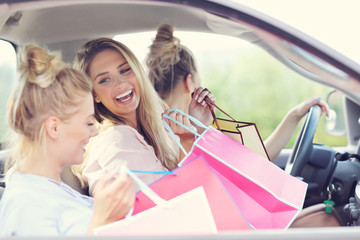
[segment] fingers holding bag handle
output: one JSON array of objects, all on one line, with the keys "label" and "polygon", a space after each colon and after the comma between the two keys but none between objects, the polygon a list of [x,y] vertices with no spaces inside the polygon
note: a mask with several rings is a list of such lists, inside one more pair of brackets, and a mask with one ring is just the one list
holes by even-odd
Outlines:
[{"label": "fingers holding bag handle", "polygon": [[[211,108],[209,110],[209,106],[205,100],[207,98],[210,102],[215,103],[216,101],[215,96],[206,88],[199,87],[193,90],[195,91],[191,94],[191,99],[190,103],[188,107],[188,113],[192,116],[196,118],[206,125],[210,125],[213,119],[213,117],[211,111],[213,107],[210,105]],[[199,132],[202,129],[198,129]]]},{"label": "fingers holding bag handle", "polygon": [[[192,127],[189,126],[184,124],[183,121],[179,121],[175,118],[171,116],[169,116],[173,114],[164,113],[162,116],[163,120],[163,124],[165,128],[176,143],[177,143],[184,155],[187,155],[187,152],[184,147],[181,143],[180,140],[175,134],[173,130],[170,126],[169,123],[173,122],[173,123],[177,124],[177,127],[185,129],[196,137],[201,137],[201,136],[191,124],[190,124]],[[187,118],[195,124],[195,125],[204,129],[205,129],[209,128],[195,118],[185,113],[178,109],[173,109],[168,113],[178,113]]]},{"label": "fingers holding bag handle", "polygon": [[218,123],[217,118],[215,114],[214,108],[216,108],[230,118],[231,120],[236,121],[235,119],[223,110],[213,102],[210,98],[206,96],[204,100],[205,100],[209,108],[213,118],[214,122],[217,127],[218,130],[221,131],[221,129]]},{"label": "fingers holding bag handle", "polygon": [[207,106],[209,110],[218,129],[219,131],[220,129],[219,124],[218,124],[217,120],[214,109],[216,108],[223,113],[232,120],[236,122],[235,118],[234,118],[227,113],[218,106],[216,104],[216,99],[214,95],[206,88],[203,88],[202,87],[195,89],[195,90],[191,95],[191,96],[195,101],[203,106],[207,105]]},{"label": "fingers holding bag handle", "polygon": [[[136,196],[134,184],[137,184],[142,192],[158,206],[169,208],[173,207],[173,203],[169,202],[162,198],[130,170],[123,164],[119,169],[120,170],[105,174],[99,181],[96,187],[97,189],[94,196],[94,213],[91,220],[88,231],[89,234],[93,234],[94,229],[103,225],[115,222],[123,217],[127,218],[132,216]],[[176,175],[172,172],[168,173]]]},{"label": "fingers holding bag handle", "polygon": [[91,234],[93,229],[102,225],[110,223],[116,221],[121,218],[127,215],[133,206],[135,201],[135,189],[134,182],[128,177],[126,173],[120,173],[114,172],[105,174],[98,182],[95,189],[94,194],[94,212],[90,223],[89,230]]},{"label": "fingers holding bag handle", "polygon": [[[198,87],[200,88],[195,89],[191,96],[193,97],[195,101],[203,106],[206,106],[207,104],[207,101],[209,101],[213,103],[217,102],[216,101],[216,99],[213,93],[212,93],[206,88]],[[205,98],[209,99],[206,101]]]},{"label": "fingers holding bag handle", "polygon": [[190,135],[192,137],[194,134],[194,132],[197,132],[196,128],[191,124],[189,118],[185,115],[180,112],[171,110],[166,113],[165,114],[170,117],[168,118],[164,118],[174,133],[175,134],[179,136],[186,137],[186,135]]},{"label": "fingers holding bag handle", "polygon": [[170,127],[172,133],[176,134],[172,127],[170,126],[175,126],[171,123],[173,123],[177,124],[176,128],[181,128],[185,129],[196,136],[200,137],[200,134],[199,134],[194,126],[190,124],[190,121],[197,126],[203,128],[204,130],[208,128],[207,126],[206,126],[201,122],[197,119],[188,114],[185,113],[178,109],[173,109],[168,112],[169,113],[164,113],[162,116],[164,125],[166,125]]}]

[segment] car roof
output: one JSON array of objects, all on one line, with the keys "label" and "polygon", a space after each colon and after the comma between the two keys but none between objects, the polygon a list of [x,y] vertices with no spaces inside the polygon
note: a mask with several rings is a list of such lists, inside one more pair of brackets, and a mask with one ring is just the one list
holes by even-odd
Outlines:
[{"label": "car roof", "polygon": [[[16,45],[22,45],[35,42],[41,45],[46,45],[51,49],[60,49],[65,61],[71,62],[77,50],[87,40],[99,37],[113,37],[119,34],[133,33],[154,30],[161,24],[166,23],[173,25],[178,31],[182,30],[222,34],[237,37],[259,46],[267,51],[284,64],[313,80],[332,86],[342,91],[355,101],[360,103],[360,66],[355,62],[307,35],[275,19],[233,1],[207,0],[186,1],[178,0],[87,0],[73,0],[51,1],[34,0],[30,1],[18,0],[12,1],[8,0],[0,3],[0,38],[7,40]],[[304,70],[309,61],[319,63],[314,65],[309,69]],[[282,40],[286,40],[291,45],[283,46]],[[297,61],[302,58],[302,62]]]}]

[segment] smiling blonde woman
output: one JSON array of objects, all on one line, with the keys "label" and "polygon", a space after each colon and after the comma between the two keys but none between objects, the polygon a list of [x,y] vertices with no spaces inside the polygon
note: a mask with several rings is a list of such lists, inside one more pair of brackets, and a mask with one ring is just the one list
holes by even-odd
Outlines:
[{"label": "smiling blonde woman", "polygon": [[90,138],[98,134],[93,119],[94,115],[93,100],[91,93],[92,85],[82,73],[66,66],[60,59],[59,54],[55,52],[49,53],[44,49],[34,45],[29,45],[19,54],[19,84],[9,101],[8,116],[10,125],[13,131],[13,141],[9,144],[10,156],[8,165],[13,169],[0,204],[0,236],[34,236],[79,235],[91,234],[94,228],[117,220],[125,216],[134,203],[135,197],[135,190],[133,182],[124,174],[115,180],[111,174],[104,175],[99,182],[98,195],[93,198],[80,194],[61,181],[60,175],[64,166],[82,163],[85,147]]}]

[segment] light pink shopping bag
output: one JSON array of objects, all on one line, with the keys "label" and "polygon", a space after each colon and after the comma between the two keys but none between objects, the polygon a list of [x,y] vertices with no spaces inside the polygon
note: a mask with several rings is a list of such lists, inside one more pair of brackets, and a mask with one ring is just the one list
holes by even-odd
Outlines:
[{"label": "light pink shopping bag", "polygon": [[201,186],[192,190],[182,194],[168,201],[166,206],[155,206],[138,214],[122,220],[96,228],[93,233],[97,236],[119,236],[142,235],[159,235],[208,234],[217,233],[217,229],[214,221],[204,189]]},{"label": "light pink shopping bag", "polygon": [[[223,133],[212,127],[205,127],[205,131],[195,141],[191,150],[180,164],[180,166],[185,163],[198,156],[203,155],[229,193],[250,225],[257,229],[286,229],[294,220],[302,208],[306,193],[307,188],[307,184],[289,175],[266,158],[243,145]],[[194,122],[201,125],[196,119],[190,119]]]}]

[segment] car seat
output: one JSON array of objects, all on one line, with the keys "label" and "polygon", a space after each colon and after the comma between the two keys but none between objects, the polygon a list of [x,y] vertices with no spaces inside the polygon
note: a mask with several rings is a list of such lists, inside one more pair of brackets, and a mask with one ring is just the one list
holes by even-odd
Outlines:
[{"label": "car seat", "polygon": [[79,180],[73,173],[71,169],[71,166],[65,166],[62,171],[61,176],[62,181],[71,187],[75,190],[84,195],[90,196],[89,195],[89,191],[87,187],[85,187],[83,188]]},{"label": "car seat", "polygon": [[6,153],[5,151],[0,151],[0,201],[3,194],[3,192],[5,188],[5,170],[4,166]]}]

